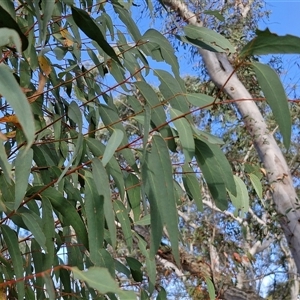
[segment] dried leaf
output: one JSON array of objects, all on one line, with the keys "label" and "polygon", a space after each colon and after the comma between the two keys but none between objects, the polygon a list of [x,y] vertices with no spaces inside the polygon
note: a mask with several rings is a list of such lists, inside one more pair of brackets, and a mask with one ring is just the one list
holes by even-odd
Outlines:
[{"label": "dried leaf", "polygon": [[28,97],[29,104],[30,103],[31,103],[35,102],[38,98],[43,92],[45,86],[46,80],[45,76],[42,75],[42,73],[39,73],[39,85],[37,90],[36,90],[32,96]]},{"label": "dried leaf", "polygon": [[6,135],[1,132],[0,133],[0,139],[4,141],[8,141],[6,140],[8,139]]},{"label": "dried leaf", "polygon": [[52,68],[50,63],[49,62],[49,61],[45,56],[41,55],[39,56],[38,57],[38,61],[41,69],[47,77],[48,77],[48,76],[51,72]]},{"label": "dried leaf", "polygon": [[61,28],[60,31],[61,34],[64,39],[64,46],[71,47],[69,46],[73,46],[74,42],[73,43],[72,37],[68,31],[67,29],[63,28]]},{"label": "dried leaf", "polygon": [[8,115],[0,118],[0,123],[13,123],[16,127],[21,128],[21,126],[17,117],[14,113],[13,115]]}]

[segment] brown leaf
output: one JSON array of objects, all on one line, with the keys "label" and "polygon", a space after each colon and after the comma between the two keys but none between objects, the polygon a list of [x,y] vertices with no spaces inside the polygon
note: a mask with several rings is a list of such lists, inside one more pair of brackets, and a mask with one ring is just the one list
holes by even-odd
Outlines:
[{"label": "brown leaf", "polygon": [[41,69],[47,77],[48,77],[48,76],[51,72],[52,68],[50,63],[48,59],[43,55],[39,55],[38,57],[38,61]]}]

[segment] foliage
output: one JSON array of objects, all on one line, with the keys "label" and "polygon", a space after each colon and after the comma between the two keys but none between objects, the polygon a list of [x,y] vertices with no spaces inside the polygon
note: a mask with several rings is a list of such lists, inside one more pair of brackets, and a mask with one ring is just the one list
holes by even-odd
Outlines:
[{"label": "foliage", "polygon": [[[234,176],[232,168],[220,146],[224,141],[194,124],[194,116],[205,109],[215,110],[217,97],[194,91],[188,91],[180,75],[178,61],[171,45],[163,35],[154,29],[141,33],[130,14],[133,4],[114,1],[107,3],[92,1],[43,1],[22,1],[20,6],[14,6],[15,2],[7,1],[1,8],[0,36],[1,44],[0,85],[2,122],[0,151],[1,229],[1,270],[0,283],[2,296],[6,295],[11,299],[57,299],[105,299],[105,295],[111,299],[147,299],[154,293],[164,300],[165,290],[157,283],[157,254],[165,258],[170,254],[169,261],[178,266],[188,260],[182,252],[179,210],[187,199],[194,200],[198,209],[203,210],[200,181],[219,209],[227,210],[229,196],[236,209],[235,215],[244,218],[249,205],[249,198],[246,192],[250,181],[260,197],[262,188],[256,165],[248,168],[247,179]],[[283,89],[275,73],[265,66],[253,63],[250,67],[254,68],[261,87],[274,114],[287,148],[290,142],[290,113]],[[230,41],[220,34],[207,29],[186,26],[179,39],[216,52],[235,51]],[[202,264],[201,277],[212,299],[215,292],[214,280]],[[171,66],[172,72],[150,67],[152,59]],[[159,96],[147,80],[152,74],[159,82]],[[294,37],[284,49],[292,52],[300,40]],[[162,239],[172,250],[162,251]],[[276,43],[276,36],[267,32],[263,32]],[[243,65],[244,56],[240,55],[236,65]],[[120,95],[126,100],[119,104],[116,100]],[[199,236],[205,233],[199,228]]]}]

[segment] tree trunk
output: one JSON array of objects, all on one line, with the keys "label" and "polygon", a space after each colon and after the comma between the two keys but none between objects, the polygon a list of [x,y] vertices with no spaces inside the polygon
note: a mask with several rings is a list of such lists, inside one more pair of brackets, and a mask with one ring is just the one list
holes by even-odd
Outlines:
[{"label": "tree trunk", "polygon": [[[284,157],[272,134],[268,131],[267,126],[255,102],[251,100],[252,98],[250,94],[235,74],[232,74],[234,70],[225,54],[213,53],[199,48],[199,51],[202,56],[208,72],[213,82],[230,96],[234,100],[238,100],[245,99],[245,101],[236,101],[235,104],[244,120],[248,132],[251,137],[257,151],[266,171],[276,209],[278,213],[278,218],[288,242],[290,248],[297,267],[298,273],[300,273],[300,211],[297,205],[297,197],[290,172]],[[163,4],[169,7],[188,23],[201,27],[201,22],[198,21],[196,16],[191,12],[185,3],[180,0],[162,0]]]}]

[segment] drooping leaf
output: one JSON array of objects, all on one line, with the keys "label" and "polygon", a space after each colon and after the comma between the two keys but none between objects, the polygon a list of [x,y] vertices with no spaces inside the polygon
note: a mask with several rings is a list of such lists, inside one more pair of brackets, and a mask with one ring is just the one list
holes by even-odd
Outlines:
[{"label": "drooping leaf", "polygon": [[43,8],[42,26],[39,26],[40,34],[39,36],[40,42],[43,42],[46,38],[48,23],[50,21],[56,2],[55,0],[49,0],[42,2]]},{"label": "drooping leaf", "polygon": [[125,182],[127,195],[129,202],[129,204],[133,212],[134,218],[134,220],[138,220],[140,215],[141,207],[140,209],[141,199],[141,193],[140,182],[138,178],[133,174],[129,173],[125,180]]},{"label": "drooping leaf", "polygon": [[[20,250],[19,249],[19,245],[17,236],[14,230],[12,230],[9,226],[2,224],[1,226],[1,230],[7,249],[12,261],[12,263],[14,270],[14,274],[16,277],[16,279],[21,279],[24,275],[23,262]],[[16,283],[18,295],[18,300],[23,300],[25,296],[25,292],[24,281],[22,280]]]},{"label": "drooping leaf", "polygon": [[167,146],[164,140],[159,136],[154,135],[152,139],[152,147],[150,152],[147,152],[142,169],[142,181],[151,206],[151,228],[154,229],[156,225],[157,235],[154,238],[154,233],[152,234],[152,240],[153,244],[152,253],[155,253],[160,243],[159,230],[161,230],[159,222],[160,222],[159,215],[161,216],[161,222],[165,223],[167,228],[172,246],[172,250],[176,261],[179,261],[178,240],[179,233],[178,232],[178,220],[175,195],[174,190],[174,185],[172,175],[172,167]]},{"label": "drooping leaf", "polygon": [[194,132],[194,137],[205,142],[209,142],[211,144],[223,145],[224,143],[224,141],[218,137],[211,134],[211,133],[201,130],[200,130],[194,126],[192,126],[192,128]]},{"label": "drooping leaf", "polygon": [[41,193],[42,198],[45,197],[49,199],[54,209],[58,212],[63,216],[63,220],[61,220],[66,226],[71,225],[74,229],[78,237],[85,247],[88,249],[89,246],[88,241],[88,235],[84,224],[75,207],[68,200],[64,198],[63,194],[57,191],[55,188],[50,187]]},{"label": "drooping leaf", "polygon": [[57,298],[56,295],[54,285],[50,275],[49,274],[45,272],[42,276],[45,283],[47,294],[48,295],[47,299],[51,300],[55,300]]},{"label": "drooping leaf", "polygon": [[0,66],[0,94],[4,97],[14,110],[17,117],[21,125],[25,135],[27,139],[27,145],[26,150],[29,149],[34,140],[35,133],[35,129],[34,120],[30,105],[25,95],[22,91],[11,71],[5,64],[1,63]]},{"label": "drooping leaf", "polygon": [[[122,141],[121,146],[124,146],[128,144],[128,141],[124,128],[120,122],[121,121],[118,115],[115,110],[110,107],[106,105],[100,104],[99,107],[100,107],[99,111],[103,122],[108,128],[112,128],[121,130],[124,134],[124,137]],[[138,168],[136,167],[136,163],[133,155],[131,150],[127,148],[120,151],[123,155],[127,162],[134,170],[138,172]]]},{"label": "drooping leaf", "polygon": [[[161,83],[159,87],[160,90],[165,99],[169,101],[171,106],[176,109],[182,112],[182,113],[186,113],[189,112],[189,107],[186,95],[186,89],[182,87],[180,82],[171,75],[171,74],[164,70],[160,70],[156,69],[155,71],[154,69],[154,75],[157,76]],[[189,114],[185,117],[192,122],[192,118]]]},{"label": "drooping leaf", "polygon": [[134,21],[130,15],[130,13],[123,7],[119,5],[114,4],[113,6],[115,11],[119,16],[120,20],[125,24],[128,31],[131,35],[134,41],[138,41],[141,40],[141,34],[135,21]]},{"label": "drooping leaf", "polygon": [[[137,82],[135,82],[136,87],[137,87],[151,108],[151,118],[152,126],[158,128],[159,131],[164,138],[168,138],[168,145],[170,150],[174,152],[176,151],[176,145],[173,138],[172,132],[170,128],[166,123],[166,115],[162,105],[157,95],[151,86],[145,82],[141,81]],[[162,124],[165,124],[165,126],[161,127]]]},{"label": "drooping leaf", "polygon": [[215,288],[213,283],[210,278],[206,277],[205,280],[207,287],[208,292],[209,294],[210,300],[214,300],[216,296]]},{"label": "drooping leaf", "polygon": [[252,184],[259,198],[262,200],[262,185],[260,180],[255,174],[251,173],[250,172],[249,176]]},{"label": "drooping leaf", "polygon": [[[13,44],[16,46],[16,49],[20,54],[22,50],[21,47],[21,41],[20,37],[16,31],[12,29],[6,28],[0,28],[0,39],[1,37],[0,43],[0,47]],[[0,9],[1,11],[1,7],[0,5]]]},{"label": "drooping leaf", "polygon": [[67,172],[69,168],[73,163],[74,161],[78,161],[78,157],[80,159],[83,148],[83,136],[81,132],[82,132],[82,115],[80,110],[76,102],[72,101],[69,106],[68,109],[68,115],[72,121],[76,123],[78,126],[79,131],[78,134],[76,132],[77,138],[75,144],[75,149],[72,155],[63,171],[59,177],[57,181],[57,185],[60,181],[63,177],[64,177]]},{"label": "drooping leaf", "polygon": [[189,198],[192,200],[194,200],[197,207],[199,211],[203,212],[203,207],[201,191],[201,186],[199,181],[194,173],[192,169],[188,164],[184,164],[182,168],[182,169],[184,173],[183,178],[182,177],[184,186]]},{"label": "drooping leaf", "polygon": [[272,68],[267,65],[259,63],[252,63],[256,76],[266,99],[272,110],[275,119],[279,126],[280,131],[282,135],[284,144],[287,149],[289,148],[291,139],[291,128],[292,122],[289,108],[286,94],[283,86],[276,72]]},{"label": "drooping leaf", "polygon": [[131,251],[133,244],[131,228],[131,223],[126,209],[124,205],[121,201],[117,200],[116,199],[113,203],[113,208],[114,206],[115,213],[121,225],[121,226],[124,236],[125,241],[128,247],[129,251]]},{"label": "drooping leaf", "polygon": [[197,107],[199,107],[203,108],[211,106],[215,100],[214,98],[208,95],[199,93],[190,93],[186,95],[188,101],[193,105]]},{"label": "drooping leaf", "polygon": [[229,51],[231,53],[235,53],[235,49],[231,44],[228,39],[227,39],[223,36],[215,31],[208,28],[196,26],[194,25],[188,25],[184,27],[184,31],[187,37],[193,40],[197,40],[201,42],[218,52],[225,52]]},{"label": "drooping leaf", "polygon": [[53,208],[48,198],[44,197],[43,199],[42,206],[42,231],[44,234],[46,238],[46,242],[45,243],[47,251],[44,258],[43,263],[44,270],[46,270],[50,269],[54,262],[55,252],[53,241],[55,237],[55,224],[53,214]]},{"label": "drooping leaf", "polygon": [[80,9],[73,6],[71,7],[72,11],[72,15],[74,20],[76,24],[86,35],[87,36],[96,42],[103,50],[103,51],[113,59],[121,66],[121,63],[113,48],[111,47],[103,35],[100,29],[88,13],[81,9]]},{"label": "drooping leaf", "polygon": [[[74,278],[81,280],[87,283],[91,287],[97,289],[100,293],[105,294],[109,292],[114,293],[118,295],[120,300],[131,300],[136,298],[135,292],[131,291],[122,291],[119,287],[116,281],[112,278],[107,269],[98,267],[92,267],[85,271],[81,271],[76,267],[72,267],[71,269],[73,273]],[[101,278],[101,280],[98,279]]]},{"label": "drooping leaf", "polygon": [[27,189],[29,177],[31,171],[31,167],[33,159],[33,151],[34,150],[30,149],[27,151],[23,150],[25,149],[20,149],[17,155],[15,162],[15,183],[18,187],[15,191],[15,205],[14,207],[16,211],[17,209],[23,200],[24,197]]},{"label": "drooping leaf", "polygon": [[111,194],[108,175],[107,174],[105,169],[102,163],[99,158],[94,158],[92,162],[92,170],[93,176],[98,193],[98,194],[103,196],[104,198],[104,205],[103,203],[104,213],[105,217],[109,231],[112,244],[113,247],[117,246],[116,245],[116,233],[115,218],[113,209],[113,205],[111,199]]},{"label": "drooping leaf", "polygon": [[267,28],[262,31],[257,29],[256,32],[257,36],[249,42],[244,47],[241,51],[239,55],[241,57],[255,55],[259,55],[278,54],[282,53],[283,54],[300,54],[300,38],[296,36],[290,35],[280,36],[276,34],[269,32],[271,31]]},{"label": "drooping leaf", "polygon": [[143,273],[141,269],[142,265],[143,266],[139,261],[134,258],[130,257],[126,257],[126,259],[127,263],[130,268],[131,272],[132,275],[134,280],[138,282],[142,282],[143,280]]},{"label": "drooping leaf", "polygon": [[92,178],[92,174],[86,171],[84,176],[85,182],[85,200],[84,204],[85,208],[87,224],[88,228],[89,242],[90,259],[97,267],[98,255],[99,257],[98,250],[103,247],[104,235],[104,222],[105,224],[103,204],[104,206],[104,200],[103,196],[98,194],[94,179]]},{"label": "drooping leaf", "polygon": [[118,129],[113,129],[113,133],[108,141],[103,155],[102,162],[103,166],[105,167],[108,162],[109,162],[111,158],[114,154],[116,149],[118,148],[121,143],[123,139],[124,135],[123,131],[122,131]]},{"label": "drooping leaf", "polygon": [[227,209],[227,205],[228,205],[226,189],[230,191],[233,195],[237,196],[236,185],[233,176],[231,168],[224,154],[218,146],[213,144],[206,143],[199,140],[195,140],[196,158],[199,166],[202,172],[209,189],[218,207],[223,210]]},{"label": "drooping leaf", "polygon": [[46,238],[42,228],[42,220],[39,218],[40,217],[32,212],[30,213],[21,213],[22,218],[29,231],[31,232],[36,240],[43,250],[47,252],[46,242]]},{"label": "drooping leaf", "polygon": [[216,17],[219,21],[224,22],[225,20],[224,16],[219,12],[221,11],[215,10],[205,10],[203,13],[208,15],[212,15]]},{"label": "drooping leaf", "polygon": [[229,191],[229,195],[233,205],[236,209],[236,215],[240,214],[242,218],[243,217],[245,216],[245,213],[247,213],[249,209],[249,196],[247,188],[244,183],[238,176],[234,175],[234,179],[236,184],[237,196],[233,196]]},{"label": "drooping leaf", "polygon": [[193,136],[193,132],[190,124],[187,120],[183,115],[183,113],[173,108],[170,108],[170,113],[172,121],[174,124],[176,128],[179,133],[179,137],[181,145],[185,158],[185,162],[189,162],[193,159],[195,152],[195,145]]},{"label": "drooping leaf", "polygon": [[[115,182],[120,194],[121,199],[124,199],[125,192],[124,185],[125,187],[123,175],[119,165],[115,157],[113,155],[106,166],[106,168],[107,172],[112,176]],[[95,139],[91,138],[87,138],[85,139],[89,148],[95,157],[99,157],[102,156],[105,150],[105,146],[99,141]]]},{"label": "drooping leaf", "polygon": [[11,165],[8,160],[4,145],[2,141],[0,141],[0,166],[3,172],[7,182],[10,183],[12,177],[11,170]]},{"label": "drooping leaf", "polygon": [[175,77],[179,77],[179,66],[178,61],[174,53],[174,49],[171,45],[167,38],[163,36],[160,32],[154,29],[150,29],[146,31],[142,37],[142,40],[151,41],[149,42],[156,43],[160,50],[161,54],[163,58],[172,68],[173,74],[174,72]]}]

